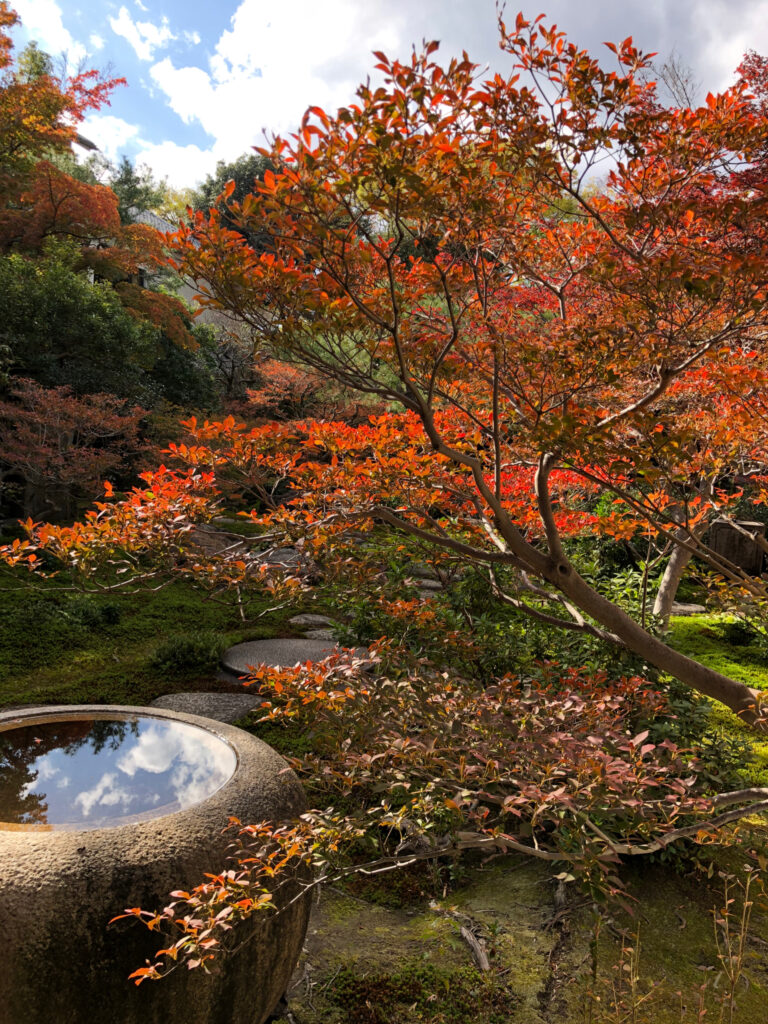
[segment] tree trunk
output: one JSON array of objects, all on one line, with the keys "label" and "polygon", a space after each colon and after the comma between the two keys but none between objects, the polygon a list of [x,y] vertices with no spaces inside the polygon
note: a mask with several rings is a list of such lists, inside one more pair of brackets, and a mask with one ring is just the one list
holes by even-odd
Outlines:
[{"label": "tree trunk", "polygon": [[571,565],[553,565],[549,581],[554,584],[579,608],[611,632],[624,646],[662,671],[673,676],[693,689],[726,705],[746,723],[763,731],[768,731],[768,719],[758,706],[759,698],[751,688],[679,653],[658,638],[651,635],[621,609],[591,588]]},{"label": "tree trunk", "polygon": [[[687,549],[675,544],[662,577],[653,607],[653,614],[660,620],[663,630],[667,629],[672,607],[684,572],[693,557],[693,553]],[[679,530],[674,539],[685,539],[686,535]]]}]

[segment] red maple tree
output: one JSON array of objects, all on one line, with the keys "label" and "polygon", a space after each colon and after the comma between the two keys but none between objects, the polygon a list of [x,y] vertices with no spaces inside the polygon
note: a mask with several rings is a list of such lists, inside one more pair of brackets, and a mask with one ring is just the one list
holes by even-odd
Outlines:
[{"label": "red maple tree", "polygon": [[[273,167],[255,194],[228,206],[242,232],[226,229],[217,210],[199,214],[174,239],[176,268],[206,284],[203,303],[228,310],[262,332],[269,350],[401,410],[356,429],[337,424],[306,424],[298,447],[282,433],[249,436],[231,423],[203,426],[200,442],[185,452],[191,469],[258,454],[265,469],[276,460],[303,478],[302,494],[278,517],[317,534],[351,523],[387,525],[485,567],[496,599],[562,629],[590,633],[629,650],[756,723],[761,712],[750,688],[674,651],[583,576],[568,551],[567,536],[574,522],[584,524],[584,495],[591,490],[619,503],[598,525],[619,535],[639,531],[705,558],[735,588],[761,599],[766,588],[703,546],[697,531],[700,472],[734,464],[745,451],[758,467],[764,465],[762,432],[750,425],[758,403],[749,392],[730,402],[719,367],[752,368],[759,400],[766,363],[768,296],[765,190],[742,186],[738,174],[762,159],[765,128],[743,80],[697,109],[664,109],[643,74],[649,61],[627,40],[612,49],[618,66],[609,72],[557,30],[520,16],[510,28],[500,22],[502,49],[511,57],[511,74],[482,80],[468,58],[442,66],[433,59],[436,43],[402,63],[377,54],[384,85],[360,87],[357,102],[333,115],[311,107],[294,137],[275,140],[268,154]],[[256,223],[273,239],[272,251],[255,254],[244,240]],[[739,406],[745,411],[731,437],[723,426]],[[62,533],[54,540],[63,553],[69,542]],[[33,543],[13,558],[35,555]],[[111,512],[98,521],[103,538]]]}]

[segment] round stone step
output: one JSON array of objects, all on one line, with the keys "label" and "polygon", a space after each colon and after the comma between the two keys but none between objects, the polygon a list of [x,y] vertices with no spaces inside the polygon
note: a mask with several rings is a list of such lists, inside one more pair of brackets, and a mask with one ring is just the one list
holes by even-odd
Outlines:
[{"label": "round stone step", "polygon": [[439,580],[426,578],[421,578],[418,582],[418,589],[420,590],[434,592],[439,592],[444,589],[443,585]]},{"label": "round stone step", "polygon": [[250,711],[262,703],[261,698],[257,695],[238,693],[183,692],[164,695],[152,701],[151,706],[167,710],[201,716],[220,722],[231,724],[243,717]]},{"label": "round stone step", "polygon": [[289,619],[289,624],[296,627],[319,628],[328,628],[335,625],[334,621],[330,618],[324,615],[313,613],[301,613]]},{"label": "round stone step", "polygon": [[295,548],[278,548],[265,552],[254,552],[249,555],[250,560],[254,565],[274,568],[298,568],[309,564],[308,557]]},{"label": "round stone step", "polygon": [[[332,641],[320,639],[294,638],[278,638],[244,642],[229,649],[222,655],[222,665],[229,672],[239,676],[250,674],[252,667],[266,666],[280,668],[287,668],[308,662],[317,662],[341,651],[341,647]],[[353,653],[358,657],[365,657],[368,653],[365,648],[354,648]]]},{"label": "round stone step", "polygon": [[671,609],[671,614],[675,616],[690,616],[700,614],[705,614],[707,610],[704,605],[693,603],[673,602]]}]

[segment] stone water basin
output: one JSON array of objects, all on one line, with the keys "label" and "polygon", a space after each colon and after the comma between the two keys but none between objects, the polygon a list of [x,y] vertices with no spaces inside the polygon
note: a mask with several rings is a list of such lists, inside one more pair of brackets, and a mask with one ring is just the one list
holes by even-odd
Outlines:
[{"label": "stone water basin", "polygon": [[232,777],[238,761],[234,750],[228,743],[205,729],[176,720],[136,714],[78,718],[53,716],[0,730],[0,828],[23,830],[88,830],[138,822],[187,809],[214,794]]},{"label": "stone water basin", "polygon": [[167,938],[125,921],[109,925],[110,920],[132,906],[155,910],[169,903],[171,890],[189,889],[226,868],[236,834],[226,829],[232,816],[245,823],[293,819],[306,808],[299,782],[278,753],[247,732],[210,719],[157,708],[78,706],[31,709],[0,714],[0,932],[3,936],[3,968],[0,972],[0,1024],[100,1024],[164,1024],[177,1019],[189,1024],[262,1024],[284,992],[304,941],[310,900],[301,879],[288,879],[277,900],[281,913],[261,912],[238,924],[231,934],[234,953],[216,958],[211,974],[181,968],[163,980],[135,986],[127,976],[153,956]]}]

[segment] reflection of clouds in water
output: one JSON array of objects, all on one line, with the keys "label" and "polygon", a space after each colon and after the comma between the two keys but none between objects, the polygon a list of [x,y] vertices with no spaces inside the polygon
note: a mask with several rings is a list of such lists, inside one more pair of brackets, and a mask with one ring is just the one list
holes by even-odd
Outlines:
[{"label": "reflection of clouds in water", "polygon": [[207,730],[178,721],[140,716],[128,720],[130,729],[120,720],[78,720],[75,740],[70,722],[65,729],[59,720],[24,728],[16,741],[26,761],[24,773],[14,773],[4,791],[5,778],[0,779],[0,820],[23,823],[39,818],[52,826],[93,828],[185,810],[209,797],[230,779],[237,766],[237,756],[227,742]]},{"label": "reflection of clouds in water", "polygon": [[53,765],[49,755],[46,755],[41,758],[37,759],[35,763],[35,768],[37,772],[39,782],[44,782],[52,778],[60,772],[60,768]]},{"label": "reflection of clouds in water", "polygon": [[[45,755],[35,760],[32,767],[36,776],[21,787],[19,795],[22,800],[32,794],[45,796],[45,792],[40,793],[43,784],[53,778],[60,772],[60,768],[52,764],[50,755]],[[63,783],[57,780],[57,785],[60,789]],[[69,781],[65,778],[64,785]]]},{"label": "reflection of clouds in water", "polygon": [[117,767],[131,778],[140,770],[155,774],[165,773],[173,768],[169,784],[181,809],[185,809],[204,799],[222,785],[232,775],[236,763],[233,751],[218,738],[196,728],[187,728],[177,722],[169,729],[166,725],[152,724],[143,731],[137,741],[117,762]]},{"label": "reflection of clouds in water", "polygon": [[117,762],[118,769],[133,778],[138,769],[155,774],[167,772],[178,751],[178,738],[172,734],[168,735],[166,731],[153,724],[141,733],[137,742],[126,751]]},{"label": "reflection of clouds in water", "polygon": [[114,806],[121,803],[123,812],[126,813],[129,805],[136,797],[118,784],[118,776],[114,773],[105,773],[96,785],[89,790],[79,793],[74,799],[74,804],[79,806],[84,817],[88,817],[95,806]]}]

